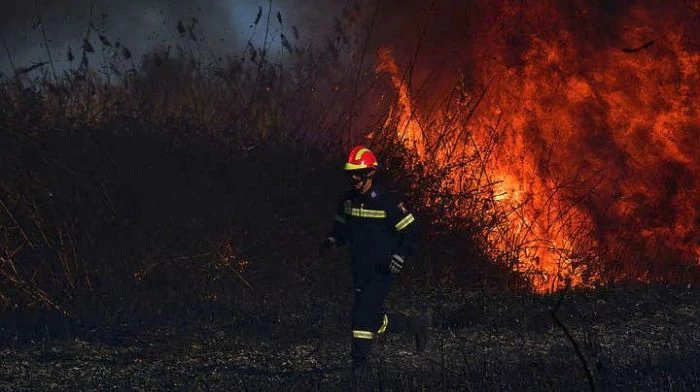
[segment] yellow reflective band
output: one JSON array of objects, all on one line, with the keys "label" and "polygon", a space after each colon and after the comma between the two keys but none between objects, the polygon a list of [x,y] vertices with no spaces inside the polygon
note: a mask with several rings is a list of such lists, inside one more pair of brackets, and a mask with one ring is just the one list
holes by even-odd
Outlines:
[{"label": "yellow reflective band", "polygon": [[397,231],[399,231],[403,229],[413,222],[415,219],[413,215],[409,214],[405,217],[395,225]]},{"label": "yellow reflective band", "polygon": [[388,316],[385,314],[383,317],[383,321],[382,325],[379,329],[377,333],[377,334],[381,334],[385,332],[388,326]]},{"label": "yellow reflective band", "polygon": [[346,207],[345,209],[345,213],[351,216],[365,218],[386,218],[386,212],[382,210],[375,210],[358,208],[354,208]]},{"label": "yellow reflective band", "polygon": [[353,330],[353,338],[362,339],[373,339],[373,333],[369,331],[357,330]]},{"label": "yellow reflective band", "polygon": [[370,150],[366,148],[361,148],[360,151],[359,149],[355,155],[355,160],[359,160],[365,152],[369,152]]},{"label": "yellow reflective band", "polygon": [[346,163],[344,167],[345,170],[359,170],[368,168],[368,166],[366,164],[362,163],[363,164],[358,164]]},{"label": "yellow reflective band", "polygon": [[337,221],[341,223],[346,223],[346,221],[344,217],[338,214],[338,215],[335,216],[335,221]]}]

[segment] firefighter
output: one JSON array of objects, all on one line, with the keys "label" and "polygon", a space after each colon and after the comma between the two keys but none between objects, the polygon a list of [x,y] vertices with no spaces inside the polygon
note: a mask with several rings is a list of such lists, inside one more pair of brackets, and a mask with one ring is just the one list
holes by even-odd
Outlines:
[{"label": "firefighter", "polygon": [[351,353],[353,374],[365,370],[373,339],[384,333],[406,332],[414,336],[416,352],[423,352],[428,342],[428,328],[431,323],[431,313],[413,317],[397,313],[385,313],[384,302],[389,292],[392,276],[398,274],[404,267],[405,257],[413,255],[416,237],[415,218],[402,200],[392,193],[386,192],[376,184],[374,178],[378,165],[375,155],[366,147],[357,146],[351,150],[344,168],[352,187],[340,200],[331,232],[321,246],[320,253],[324,255],[327,248],[348,244],[350,248],[354,295],[352,314],[352,348]]}]

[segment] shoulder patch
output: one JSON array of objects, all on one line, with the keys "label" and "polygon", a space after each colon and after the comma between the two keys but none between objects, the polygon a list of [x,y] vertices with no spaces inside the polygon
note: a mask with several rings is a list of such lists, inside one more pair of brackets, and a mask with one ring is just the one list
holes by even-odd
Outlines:
[{"label": "shoulder patch", "polygon": [[408,212],[408,211],[403,202],[400,202],[397,207],[402,213],[407,214]]}]

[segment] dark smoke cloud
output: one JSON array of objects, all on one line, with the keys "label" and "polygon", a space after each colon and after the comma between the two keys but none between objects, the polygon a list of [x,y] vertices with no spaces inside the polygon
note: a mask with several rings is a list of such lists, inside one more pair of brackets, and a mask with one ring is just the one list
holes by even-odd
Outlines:
[{"label": "dark smoke cloud", "polygon": [[[154,48],[175,45],[179,42],[178,21],[182,21],[182,26],[187,30],[183,37],[188,40],[190,27],[201,44],[205,42],[207,52],[218,56],[240,53],[250,38],[254,44],[260,44],[264,38],[269,2],[262,0],[203,0],[194,2],[182,0],[95,0],[92,15],[92,22],[96,29],[113,44],[119,42],[131,51],[136,62],[145,53]],[[8,74],[10,70],[10,58],[16,68],[47,60],[49,55],[45,46],[42,30],[45,34],[49,50],[58,70],[67,69],[72,65],[66,58],[69,46],[77,61],[82,50],[83,41],[89,26],[92,0],[46,0],[32,1],[3,0],[1,4],[0,21],[0,32],[8,48],[0,48],[0,72]],[[332,25],[333,15],[339,14],[344,1],[276,0],[271,2],[270,38],[279,45],[281,32],[290,38],[294,36],[291,26],[297,26],[301,39],[311,40],[326,33]],[[90,42],[96,50],[94,56],[101,56],[101,50],[104,46],[93,30]],[[263,12],[257,27],[254,23],[260,8]],[[278,23],[277,12],[281,15],[283,24]]]}]

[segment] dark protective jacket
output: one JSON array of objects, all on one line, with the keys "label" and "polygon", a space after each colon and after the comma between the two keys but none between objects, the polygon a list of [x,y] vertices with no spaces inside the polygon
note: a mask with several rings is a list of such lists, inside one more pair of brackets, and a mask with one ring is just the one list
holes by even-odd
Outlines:
[{"label": "dark protective jacket", "polygon": [[394,193],[386,192],[374,184],[368,192],[363,194],[353,190],[347,193],[341,197],[330,236],[338,245],[349,244],[352,262],[352,269],[356,284],[377,270],[388,273],[391,254],[397,254],[403,257],[413,255],[416,241],[416,231],[415,217],[408,209],[403,201]]}]

